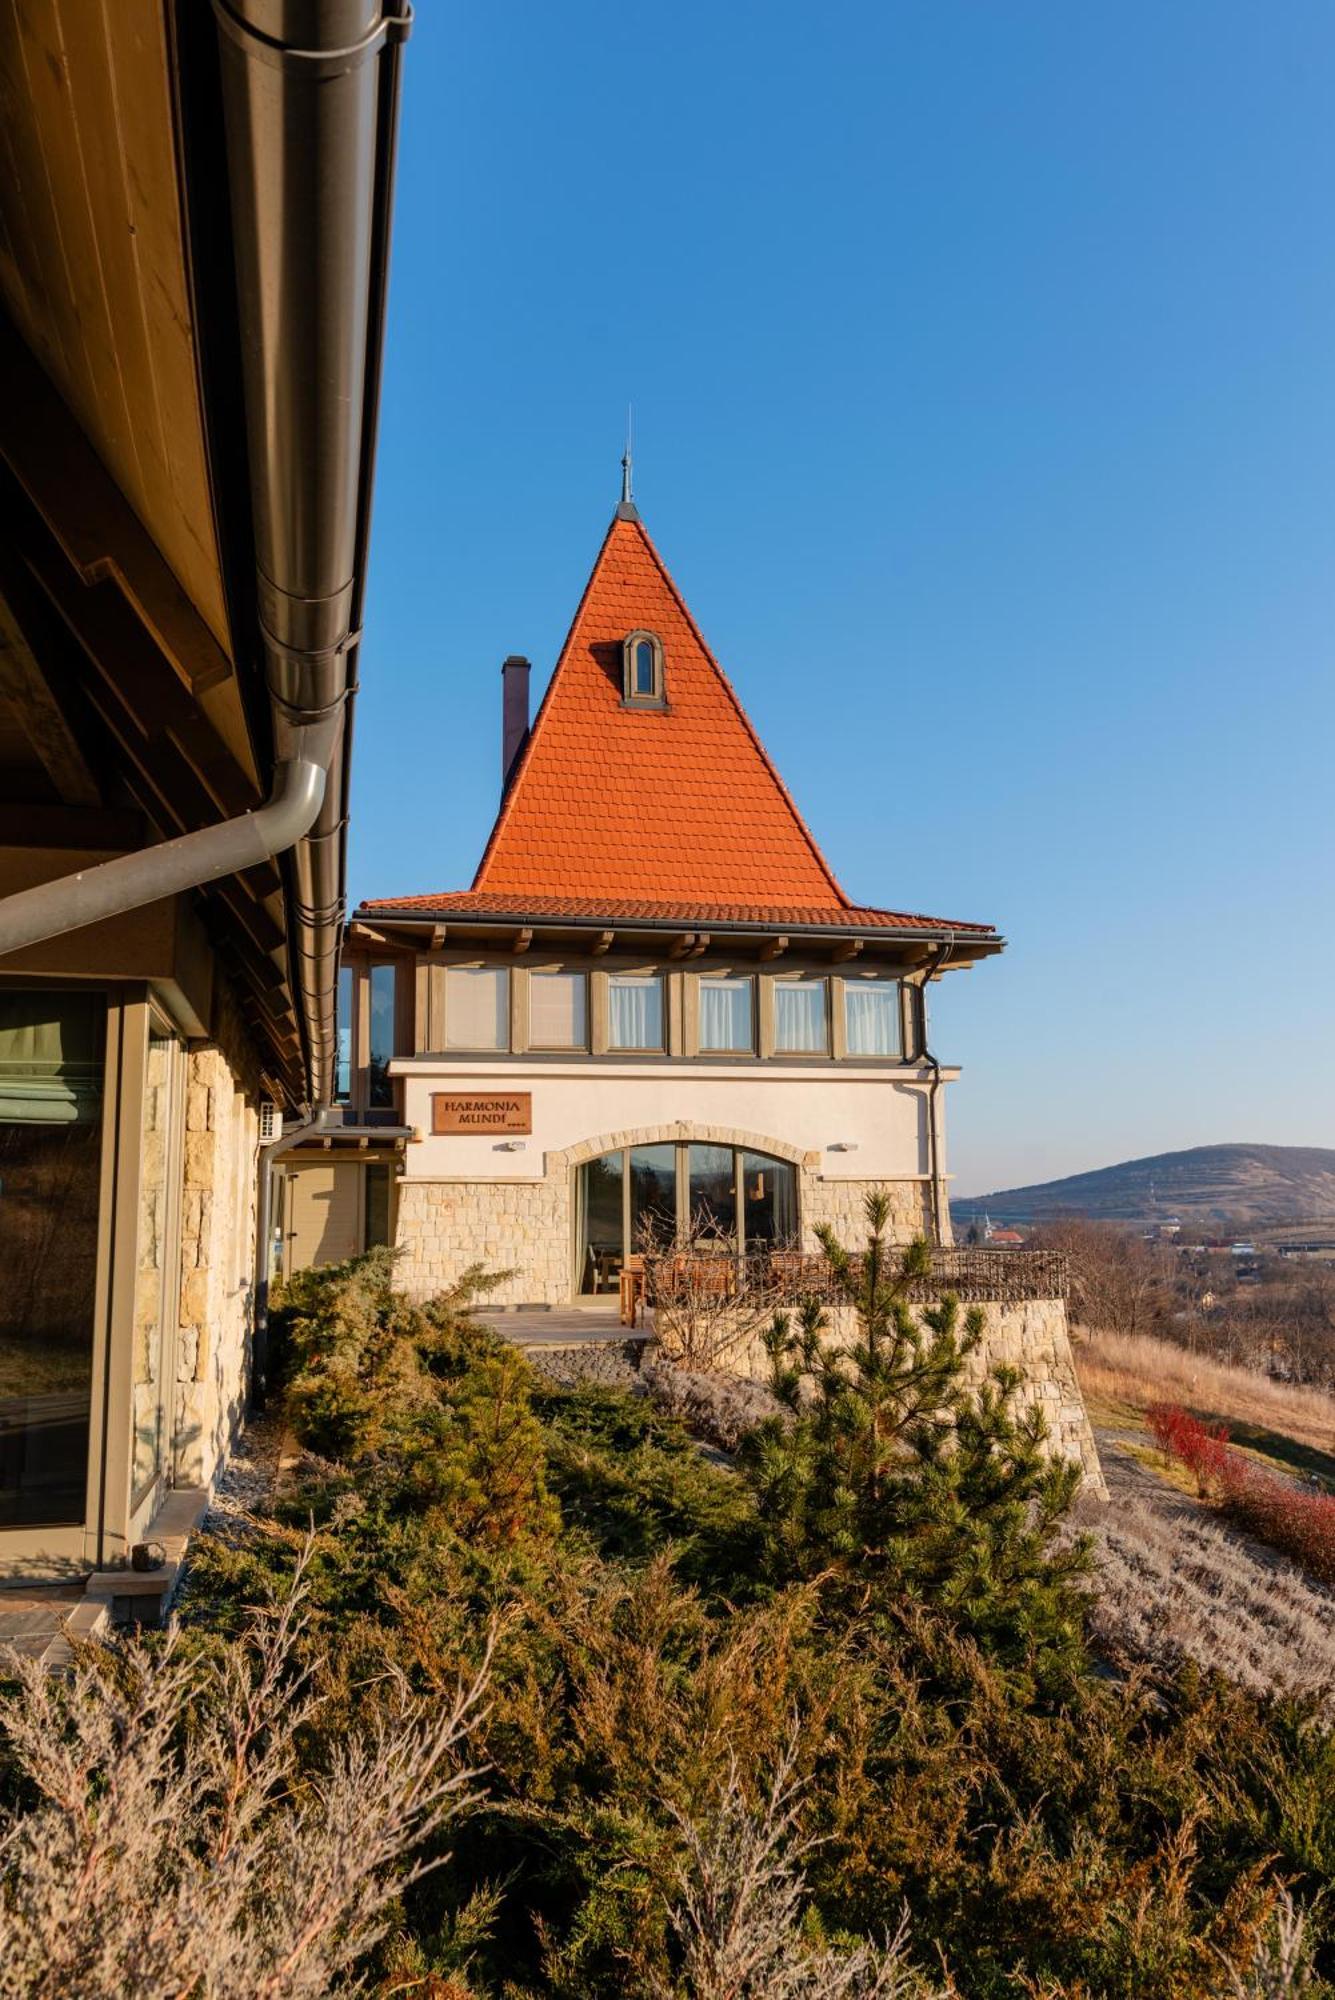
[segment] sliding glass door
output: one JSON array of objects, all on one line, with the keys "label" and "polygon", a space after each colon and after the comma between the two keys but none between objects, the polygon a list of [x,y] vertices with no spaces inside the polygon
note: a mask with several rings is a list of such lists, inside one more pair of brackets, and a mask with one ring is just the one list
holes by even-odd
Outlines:
[{"label": "sliding glass door", "polygon": [[0,992],[0,1360],[0,1527],[79,1525],[85,1519],[97,1278],[104,1094],[106,998],[95,993],[12,990]]}]

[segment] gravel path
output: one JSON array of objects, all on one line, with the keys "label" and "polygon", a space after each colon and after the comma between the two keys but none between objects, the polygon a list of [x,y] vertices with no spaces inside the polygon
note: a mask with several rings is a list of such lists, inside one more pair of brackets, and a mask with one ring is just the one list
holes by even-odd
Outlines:
[{"label": "gravel path", "polygon": [[291,1445],[284,1424],[275,1416],[253,1417],[236,1440],[231,1456],[219,1476],[209,1506],[201,1522],[200,1529],[234,1545],[246,1541],[254,1530],[257,1511],[268,1499],[278,1482],[286,1442]]}]

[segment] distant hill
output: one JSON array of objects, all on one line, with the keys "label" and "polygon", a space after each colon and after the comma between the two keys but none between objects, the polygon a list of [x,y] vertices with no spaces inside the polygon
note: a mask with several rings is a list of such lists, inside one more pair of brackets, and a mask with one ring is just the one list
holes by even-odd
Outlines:
[{"label": "distant hill", "polygon": [[994,1223],[1032,1224],[1061,1215],[1139,1224],[1177,1215],[1184,1225],[1225,1222],[1256,1228],[1306,1222],[1335,1223],[1335,1149],[1245,1144],[1227,1144],[1192,1148],[1131,1161],[1045,1183],[952,1202],[952,1216],[960,1229],[987,1213]]}]

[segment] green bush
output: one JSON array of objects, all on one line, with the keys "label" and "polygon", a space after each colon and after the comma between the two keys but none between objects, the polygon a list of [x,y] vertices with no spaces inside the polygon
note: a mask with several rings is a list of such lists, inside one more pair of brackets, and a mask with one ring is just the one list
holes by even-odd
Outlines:
[{"label": "green bush", "polygon": [[[969,1392],[958,1367],[973,1330],[946,1301],[911,1338],[894,1308],[903,1262],[877,1253],[875,1341],[840,1361],[815,1314],[773,1340],[780,1374],[810,1364],[815,1400],[797,1395],[736,1469],[704,1456],[679,1423],[641,1399],[604,1389],[556,1390],[468,1321],[466,1292],[420,1307],[393,1293],[391,1264],[379,1256],[295,1282],[280,1311],[287,1419],[310,1454],[248,1542],[200,1544],[186,1602],[195,1644],[207,1648],[271,1590],[315,1520],[307,1578],[310,1652],[325,1659],[323,1729],[351,1727],[367,1689],[394,1668],[421,1694],[443,1698],[480,1659],[488,1626],[498,1620],[489,1702],[473,1751],[489,1767],[485,1805],[453,1834],[451,1859],[405,1897],[399,1931],[372,1968],[390,1993],[465,1992],[486,2000],[609,2000],[685,1991],[680,1886],[720,1808],[763,1816],[778,1770],[790,1771],[804,1878],[802,1933],[813,1964],[886,1938],[908,1902],[913,1957],[969,2000],[1208,2000],[1229,1989],[1221,1955],[1245,1968],[1262,1946],[1282,1883],[1310,1905],[1335,1872],[1335,1748],[1319,1702],[1264,1701],[1197,1673],[1117,1678],[1087,1658],[1080,1637],[1082,1563],[1055,1543],[1071,1481],[1045,1472],[1037,1427],[1016,1417],[1010,1377]],[[1308,1933],[1330,1974],[1331,1916],[1317,1901]]]}]

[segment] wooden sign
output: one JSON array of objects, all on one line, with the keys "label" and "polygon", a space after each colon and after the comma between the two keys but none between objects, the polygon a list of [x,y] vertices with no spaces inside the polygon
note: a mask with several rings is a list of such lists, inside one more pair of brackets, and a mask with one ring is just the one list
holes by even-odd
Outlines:
[{"label": "wooden sign", "polygon": [[473,1135],[491,1133],[532,1134],[531,1092],[512,1094],[488,1093],[474,1095],[432,1094],[432,1135]]}]

